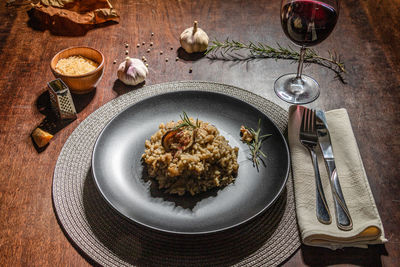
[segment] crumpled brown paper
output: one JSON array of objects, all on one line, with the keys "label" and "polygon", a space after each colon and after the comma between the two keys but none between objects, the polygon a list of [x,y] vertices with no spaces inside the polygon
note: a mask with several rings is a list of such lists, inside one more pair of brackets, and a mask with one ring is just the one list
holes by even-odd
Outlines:
[{"label": "crumpled brown paper", "polygon": [[105,26],[109,24],[108,22],[119,22],[119,16],[108,0],[41,0],[36,4],[32,4],[32,8],[28,13],[31,19],[30,24],[32,27],[40,30],[50,30],[53,34],[62,35],[84,35],[89,30],[98,26]]}]

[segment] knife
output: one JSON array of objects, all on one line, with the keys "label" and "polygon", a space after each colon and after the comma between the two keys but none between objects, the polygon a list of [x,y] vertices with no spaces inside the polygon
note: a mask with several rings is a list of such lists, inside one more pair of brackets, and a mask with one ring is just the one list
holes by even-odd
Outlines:
[{"label": "knife", "polygon": [[342,230],[347,231],[351,230],[353,226],[352,220],[349,211],[345,202],[339,181],[339,178],[337,173],[333,151],[330,136],[326,119],[324,111],[320,110],[316,110],[316,116],[317,118],[316,123],[319,145],[321,149],[325,163],[328,173],[332,191],[334,201],[337,227]]}]

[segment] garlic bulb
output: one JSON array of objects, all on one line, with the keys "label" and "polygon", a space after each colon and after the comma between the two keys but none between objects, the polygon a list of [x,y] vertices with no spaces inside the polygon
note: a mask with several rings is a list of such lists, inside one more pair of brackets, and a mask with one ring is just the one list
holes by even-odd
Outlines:
[{"label": "garlic bulb", "polygon": [[208,36],[205,31],[198,27],[198,22],[194,20],[194,26],[186,29],[181,33],[180,38],[180,42],[182,47],[187,53],[202,52],[206,50],[208,46],[209,37]]},{"label": "garlic bulb", "polygon": [[145,80],[148,73],[148,69],[147,68],[141,60],[134,58],[127,57],[125,61],[120,64],[117,73],[118,78],[125,84],[128,85],[136,85],[144,81]]}]

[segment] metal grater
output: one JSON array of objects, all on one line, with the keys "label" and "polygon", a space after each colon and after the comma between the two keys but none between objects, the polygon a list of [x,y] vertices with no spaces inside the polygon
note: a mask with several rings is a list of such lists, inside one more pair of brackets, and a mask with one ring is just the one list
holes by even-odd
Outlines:
[{"label": "metal grater", "polygon": [[71,94],[67,85],[59,78],[58,79],[48,82],[49,92],[50,96],[50,100],[52,107],[57,115],[61,119],[77,119],[76,111]]}]

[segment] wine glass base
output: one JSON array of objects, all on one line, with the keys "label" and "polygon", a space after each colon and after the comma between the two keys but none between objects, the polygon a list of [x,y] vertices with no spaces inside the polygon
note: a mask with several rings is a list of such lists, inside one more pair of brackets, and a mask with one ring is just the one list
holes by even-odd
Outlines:
[{"label": "wine glass base", "polygon": [[277,96],[281,99],[289,103],[296,104],[306,104],[312,102],[318,98],[320,93],[318,83],[312,78],[306,75],[302,75],[300,80],[296,79],[297,74],[293,73],[291,74],[286,74],[278,78],[275,82],[274,86],[274,90]]}]

